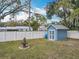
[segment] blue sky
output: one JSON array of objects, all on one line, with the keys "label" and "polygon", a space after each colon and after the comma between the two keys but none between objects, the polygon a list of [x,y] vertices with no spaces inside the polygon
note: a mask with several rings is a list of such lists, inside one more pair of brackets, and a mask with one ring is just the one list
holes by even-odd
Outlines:
[{"label": "blue sky", "polygon": [[32,7],[44,8],[47,4],[49,2],[55,1],[53,0],[32,0],[31,5],[32,3]]}]

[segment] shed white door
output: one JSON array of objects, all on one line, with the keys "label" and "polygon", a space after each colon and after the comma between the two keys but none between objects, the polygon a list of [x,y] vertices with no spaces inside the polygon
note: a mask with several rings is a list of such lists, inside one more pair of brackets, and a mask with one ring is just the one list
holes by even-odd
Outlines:
[{"label": "shed white door", "polygon": [[54,31],[49,31],[49,40],[54,40]]}]

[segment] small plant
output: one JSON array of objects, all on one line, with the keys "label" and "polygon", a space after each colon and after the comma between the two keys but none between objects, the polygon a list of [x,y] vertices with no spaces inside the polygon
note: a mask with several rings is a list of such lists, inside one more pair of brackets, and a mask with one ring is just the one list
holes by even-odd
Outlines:
[{"label": "small plant", "polygon": [[26,38],[23,38],[22,45],[23,49],[24,48],[28,47],[28,43],[26,42]]}]

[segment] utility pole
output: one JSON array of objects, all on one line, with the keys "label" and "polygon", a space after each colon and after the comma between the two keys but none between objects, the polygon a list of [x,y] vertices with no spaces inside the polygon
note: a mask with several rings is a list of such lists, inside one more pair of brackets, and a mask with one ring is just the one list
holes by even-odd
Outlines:
[{"label": "utility pole", "polygon": [[31,29],[30,30],[30,26],[31,14],[31,0],[28,0],[28,13],[29,17],[28,15],[29,20],[28,18],[29,24],[29,32]]}]

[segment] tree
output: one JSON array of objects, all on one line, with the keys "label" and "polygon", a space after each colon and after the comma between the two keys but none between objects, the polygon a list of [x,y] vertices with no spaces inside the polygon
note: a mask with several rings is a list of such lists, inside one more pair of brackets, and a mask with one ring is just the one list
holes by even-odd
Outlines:
[{"label": "tree", "polygon": [[44,25],[43,24],[45,25],[47,22],[47,18],[45,16],[41,15],[39,18],[40,21],[40,25]]},{"label": "tree", "polygon": [[29,23],[29,21],[26,21],[22,22],[22,25],[25,26],[29,26],[30,21]]},{"label": "tree", "polygon": [[46,24],[47,22],[47,18],[43,15],[36,13],[35,14],[35,19],[33,16],[32,18],[37,21],[40,25]]},{"label": "tree", "polygon": [[5,22],[0,22],[0,27],[1,27],[5,26]]},{"label": "tree", "polygon": [[78,30],[79,28],[79,8],[76,9],[72,12],[70,16],[71,26],[76,29]]},{"label": "tree", "polygon": [[30,24],[30,25],[33,29],[35,31],[36,29],[37,31],[40,25],[37,21],[33,20]]},{"label": "tree", "polygon": [[51,16],[55,14],[55,6],[54,8],[55,2],[49,2],[46,7],[47,18],[50,19],[53,17]]},{"label": "tree", "polygon": [[72,5],[69,0],[61,0],[57,2],[54,2],[48,5],[49,6],[48,9],[50,10],[47,11],[47,15],[49,15],[49,17],[53,15],[57,15],[59,17],[64,19],[66,24],[66,19],[70,14],[70,9],[72,6]]},{"label": "tree", "polygon": [[17,26],[19,24],[17,22],[13,21],[9,21],[8,23],[7,21],[5,25],[8,26]]},{"label": "tree", "polygon": [[27,0],[25,0],[26,2],[24,3],[20,0],[0,0],[0,21],[2,18],[3,20],[5,16],[15,13],[19,11],[20,11],[26,7],[28,3],[27,2]]},{"label": "tree", "polygon": [[[79,19],[78,12],[79,4],[79,0],[58,0],[60,1],[57,0],[56,2],[52,2],[50,5],[50,2],[47,6],[47,15],[49,18],[53,15],[56,15],[62,19],[63,19],[62,23],[64,23],[62,24],[70,28],[69,24],[70,25],[72,26],[72,25],[76,23],[73,23],[75,19],[75,22],[78,22],[78,17]],[[76,11],[77,11],[77,12],[76,13]],[[74,15],[73,16],[73,14],[74,14]],[[76,15],[75,16],[75,14],[76,14]],[[74,17],[76,18],[73,18]]]}]

